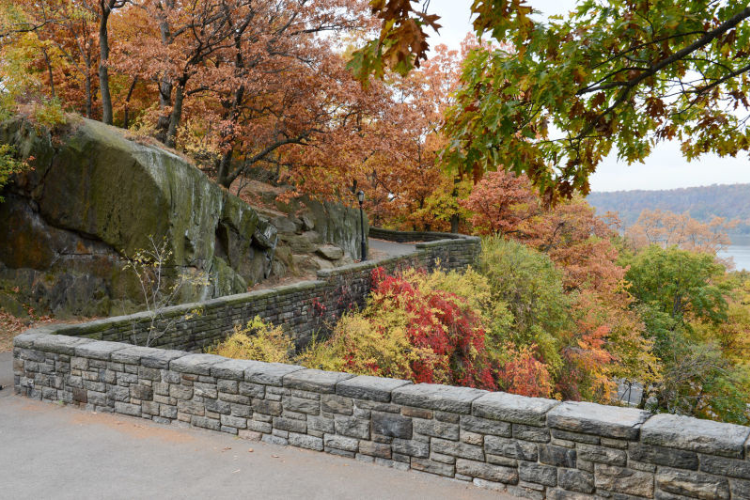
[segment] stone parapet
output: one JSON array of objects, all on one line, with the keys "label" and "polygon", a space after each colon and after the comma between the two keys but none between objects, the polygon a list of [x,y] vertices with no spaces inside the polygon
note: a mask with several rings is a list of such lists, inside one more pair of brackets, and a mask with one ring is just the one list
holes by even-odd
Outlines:
[{"label": "stone parapet", "polygon": [[412,469],[503,490],[520,497],[559,499],[609,498],[626,500],[691,498],[732,500],[750,498],[750,428],[671,415],[652,415],[638,409],[549,400],[472,389],[308,369],[299,366],[229,359],[218,356],[135,346],[121,343],[57,335],[53,328],[42,328],[23,333],[14,340],[14,380],[16,392],[35,399],[71,404],[94,411],[121,413],[166,424],[189,425],[281,445],[290,445],[358,459],[402,469]]},{"label": "stone parapet", "polygon": [[377,266],[393,272],[411,267],[433,270],[438,267],[448,270],[462,270],[473,264],[481,248],[479,238],[451,234],[452,238],[417,244],[415,251],[408,254],[374,261],[368,261],[317,272],[317,279],[268,289],[226,296],[205,301],[174,306],[162,309],[152,325],[152,313],[146,312],[103,319],[80,324],[55,326],[50,332],[64,335],[190,351],[199,351],[222,340],[238,325],[244,325],[256,316],[267,322],[283,325],[294,338],[298,349],[307,345],[314,334],[325,334],[344,312],[362,307],[371,288],[371,273]]}]

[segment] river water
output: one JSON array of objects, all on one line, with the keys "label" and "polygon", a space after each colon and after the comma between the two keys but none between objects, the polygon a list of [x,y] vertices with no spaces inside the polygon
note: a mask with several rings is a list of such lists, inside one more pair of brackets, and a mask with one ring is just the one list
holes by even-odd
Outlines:
[{"label": "river water", "polygon": [[720,257],[732,257],[734,261],[737,270],[746,270],[750,271],[750,235],[731,235],[730,238],[732,243],[725,252],[721,252],[717,255]]}]

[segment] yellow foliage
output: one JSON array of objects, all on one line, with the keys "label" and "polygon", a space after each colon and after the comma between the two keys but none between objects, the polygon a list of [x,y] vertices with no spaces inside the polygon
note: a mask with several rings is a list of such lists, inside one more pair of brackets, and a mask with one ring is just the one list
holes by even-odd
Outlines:
[{"label": "yellow foliage", "polygon": [[294,342],[284,332],[280,326],[267,325],[257,315],[245,328],[235,327],[234,332],[230,337],[216,346],[208,349],[208,353],[236,359],[247,359],[268,362],[292,363],[291,355],[294,351]]},{"label": "yellow foliage", "polygon": [[409,341],[407,334],[408,316],[403,310],[383,312],[374,318],[355,314],[342,317],[329,340],[322,343],[315,343],[297,358],[298,363],[311,368],[348,372],[350,373],[408,379],[412,378],[411,363],[416,360],[423,359],[431,354],[427,350],[415,348]]}]

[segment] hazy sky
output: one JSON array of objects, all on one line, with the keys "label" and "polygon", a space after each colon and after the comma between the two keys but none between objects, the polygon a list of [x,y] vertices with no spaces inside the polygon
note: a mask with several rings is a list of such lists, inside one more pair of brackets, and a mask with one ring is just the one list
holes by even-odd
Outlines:
[{"label": "hazy sky", "polygon": [[[623,162],[618,162],[615,154],[608,157],[598,168],[591,181],[593,191],[607,191],[645,189],[649,190],[678,188],[717,184],[750,183],[750,160],[746,154],[736,158],[721,158],[711,155],[689,163],[682,157],[677,143],[660,143],[642,165],[638,163],[630,166]],[[469,11],[471,0],[431,0],[429,11],[441,16],[441,26],[440,35],[432,37],[431,46],[443,43],[452,48],[458,48],[466,33],[471,30]],[[531,6],[547,15],[564,14],[574,7],[574,0],[530,0]]]}]

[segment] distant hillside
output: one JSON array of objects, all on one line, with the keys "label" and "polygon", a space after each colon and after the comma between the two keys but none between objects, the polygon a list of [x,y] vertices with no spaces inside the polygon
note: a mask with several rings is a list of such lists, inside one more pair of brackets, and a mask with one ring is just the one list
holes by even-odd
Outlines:
[{"label": "distant hillside", "polygon": [[732,185],[716,185],[701,187],[651,191],[641,190],[591,193],[587,198],[588,202],[597,209],[597,213],[602,214],[608,211],[618,212],[625,227],[635,223],[643,209],[660,209],[680,213],[689,212],[693,218],[706,222],[715,216],[724,217],[730,220],[737,219],[743,220],[733,233],[750,234],[750,184],[734,184]]}]

